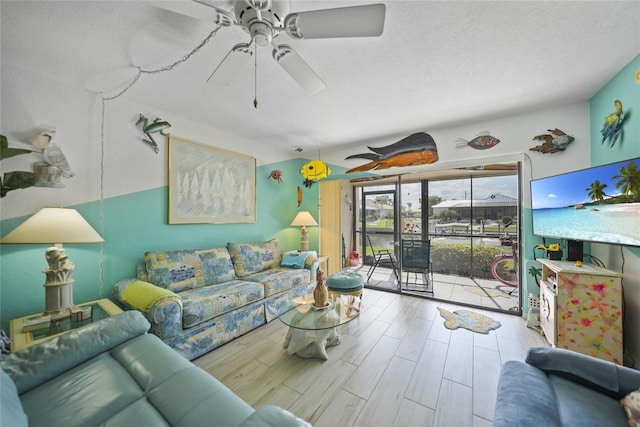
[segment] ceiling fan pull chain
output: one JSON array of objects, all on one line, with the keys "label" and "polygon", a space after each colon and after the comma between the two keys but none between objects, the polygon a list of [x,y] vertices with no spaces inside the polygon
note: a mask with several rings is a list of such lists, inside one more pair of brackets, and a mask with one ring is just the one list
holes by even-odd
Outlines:
[{"label": "ceiling fan pull chain", "polygon": [[257,43],[256,45],[254,41],[254,51],[255,49],[254,56],[254,98],[253,105],[254,103],[254,107],[256,110],[258,105],[257,96]]}]

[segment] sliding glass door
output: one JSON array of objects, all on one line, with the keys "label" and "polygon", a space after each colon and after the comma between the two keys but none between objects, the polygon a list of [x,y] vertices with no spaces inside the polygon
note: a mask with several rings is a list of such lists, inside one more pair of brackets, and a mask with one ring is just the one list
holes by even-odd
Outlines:
[{"label": "sliding glass door", "polygon": [[519,169],[516,163],[442,171],[424,175],[405,175],[395,179],[387,179],[383,185],[356,187],[357,207],[355,240],[362,256],[362,272],[365,278],[379,250],[389,250],[397,262],[399,281],[388,263],[381,265],[367,282],[367,286],[420,295],[462,304],[483,307],[503,311],[520,311],[520,272],[518,256],[520,221]]}]

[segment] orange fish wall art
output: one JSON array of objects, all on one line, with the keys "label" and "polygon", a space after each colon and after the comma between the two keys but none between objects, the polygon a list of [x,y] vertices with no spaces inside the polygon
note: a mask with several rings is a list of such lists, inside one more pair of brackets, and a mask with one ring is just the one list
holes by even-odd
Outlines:
[{"label": "orange fish wall art", "polygon": [[436,143],[428,133],[420,132],[411,135],[393,144],[387,146],[376,148],[369,146],[367,147],[373,152],[350,155],[344,159],[346,160],[358,158],[370,160],[370,162],[360,166],[350,169],[346,173],[362,172],[387,169],[393,167],[399,167],[414,166],[433,163],[439,160]]}]

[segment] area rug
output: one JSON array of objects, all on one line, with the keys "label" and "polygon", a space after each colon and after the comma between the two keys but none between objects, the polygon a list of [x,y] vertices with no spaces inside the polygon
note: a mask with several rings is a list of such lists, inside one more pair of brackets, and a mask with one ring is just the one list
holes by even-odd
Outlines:
[{"label": "area rug", "polygon": [[499,328],[501,323],[487,316],[467,310],[457,310],[452,313],[442,308],[438,307],[441,315],[445,320],[444,325],[446,328],[454,330],[461,327],[478,333],[488,334],[492,330]]}]

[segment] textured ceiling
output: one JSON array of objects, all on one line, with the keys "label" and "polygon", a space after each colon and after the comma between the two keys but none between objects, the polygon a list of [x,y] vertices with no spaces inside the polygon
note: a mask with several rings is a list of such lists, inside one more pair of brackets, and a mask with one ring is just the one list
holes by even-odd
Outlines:
[{"label": "textured ceiling", "polygon": [[[127,99],[239,135],[289,152],[295,147],[315,149],[387,138],[394,140],[407,134],[587,100],[640,52],[640,2],[634,1],[386,1],[386,22],[382,37],[351,39],[291,40],[286,34],[279,37],[294,48],[322,78],[328,87],[314,96],[307,96],[271,58],[270,48],[257,51],[257,85],[258,109],[254,109],[254,64],[244,67],[227,88],[206,83],[207,78],[234,44],[250,40],[239,28],[223,28],[187,61],[168,72],[143,76],[123,96]],[[1,1],[1,61],[81,87],[109,86],[114,77],[118,86],[127,80],[120,74],[135,65],[151,71],[173,63],[195,48],[216,25],[164,11],[142,1]],[[372,3],[348,1],[291,1],[291,12]],[[231,7],[230,2],[215,1],[216,6]]]}]

